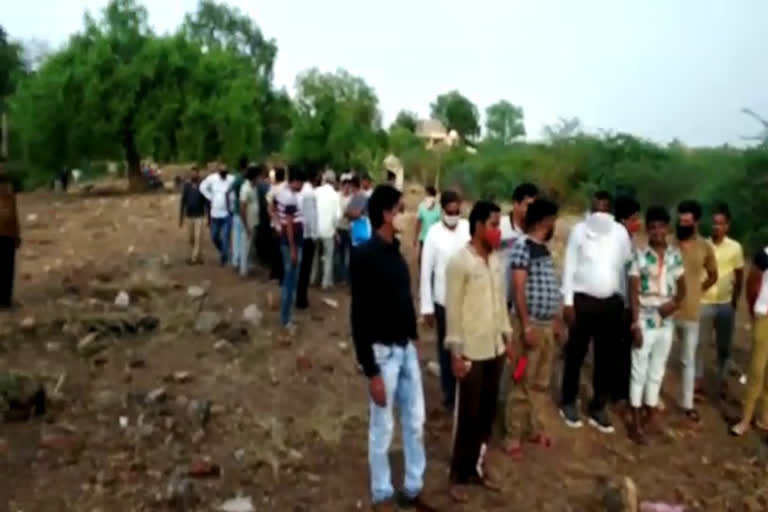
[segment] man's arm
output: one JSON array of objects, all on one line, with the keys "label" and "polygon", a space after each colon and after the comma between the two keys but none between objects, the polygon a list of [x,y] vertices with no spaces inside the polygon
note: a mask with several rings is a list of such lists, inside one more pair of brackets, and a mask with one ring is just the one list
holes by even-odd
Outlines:
[{"label": "man's arm", "polygon": [[515,308],[515,312],[519,319],[524,332],[528,330],[530,321],[525,288],[528,275],[528,272],[526,268],[522,268],[512,267],[512,279],[514,294]]},{"label": "man's arm", "polygon": [[702,284],[702,291],[706,292],[711,287],[717,282],[718,276],[717,265],[716,260],[712,246],[708,243],[705,244],[706,250],[704,265],[706,271],[707,277]]},{"label": "man's arm", "polygon": [[734,309],[736,309],[742,293],[744,276],[744,261],[743,250],[741,244],[738,244],[738,250],[735,256],[734,267],[734,279],[731,303]]},{"label": "man's arm", "polygon": [[209,203],[212,202],[213,197],[212,190],[212,175],[207,177],[200,183],[199,188],[200,192],[206,199]]},{"label": "man's arm", "polygon": [[768,255],[764,250],[760,250],[754,257],[747,279],[746,286],[746,297],[749,308],[750,315],[754,315],[754,308],[762,286],[763,274],[768,268]]},{"label": "man's arm", "polygon": [[446,331],[445,346],[455,355],[461,355],[463,351],[463,334],[462,330],[463,322],[462,313],[463,307],[462,307],[466,289],[466,281],[461,252],[453,256],[447,265],[446,274],[446,299],[445,303],[446,315]]},{"label": "man's arm", "polygon": [[430,315],[434,314],[434,301],[432,285],[433,281],[434,268],[436,261],[436,255],[434,246],[435,242],[435,237],[428,234],[424,242],[422,254],[422,259],[420,263],[420,289],[421,315]]},{"label": "man's arm", "polygon": [[375,359],[372,346],[373,341],[369,332],[370,320],[371,315],[376,314],[372,309],[373,302],[373,294],[377,292],[373,289],[372,274],[376,269],[368,263],[365,251],[363,250],[353,252],[350,264],[351,296],[351,329],[357,360],[362,367],[365,375],[369,378],[379,375],[380,371]]}]

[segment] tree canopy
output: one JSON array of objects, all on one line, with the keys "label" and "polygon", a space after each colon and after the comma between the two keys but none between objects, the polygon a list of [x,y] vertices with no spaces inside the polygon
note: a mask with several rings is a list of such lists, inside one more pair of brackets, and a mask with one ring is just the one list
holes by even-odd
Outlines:
[{"label": "tree canopy", "polygon": [[455,130],[464,139],[472,139],[480,134],[479,116],[477,107],[467,98],[458,91],[454,90],[447,93],[439,95],[431,106],[431,112],[433,117],[439,120],[445,125],[448,130]]},{"label": "tree canopy", "polygon": [[486,108],[486,119],[485,123],[487,139],[506,144],[508,144],[521,137],[525,136],[524,116],[522,107],[516,106],[506,100],[502,100]]}]

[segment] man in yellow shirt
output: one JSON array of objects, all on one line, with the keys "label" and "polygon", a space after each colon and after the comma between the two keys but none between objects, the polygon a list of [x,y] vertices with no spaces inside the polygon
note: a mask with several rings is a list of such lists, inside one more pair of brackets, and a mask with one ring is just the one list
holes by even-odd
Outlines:
[{"label": "man in yellow shirt", "polygon": [[703,296],[700,318],[699,347],[697,367],[697,380],[703,377],[703,347],[710,346],[714,339],[717,349],[718,371],[721,393],[725,393],[725,379],[728,360],[730,356],[734,326],[735,313],[742,290],[744,262],[742,247],[740,243],[728,237],[731,217],[728,204],[720,203],[715,206],[712,219],[712,235],[710,239],[716,260],[718,280]]}]

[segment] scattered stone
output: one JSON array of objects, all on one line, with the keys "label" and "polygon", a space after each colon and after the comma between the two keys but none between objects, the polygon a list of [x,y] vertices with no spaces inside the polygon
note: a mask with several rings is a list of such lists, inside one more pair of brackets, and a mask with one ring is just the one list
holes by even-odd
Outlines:
[{"label": "scattered stone", "polygon": [[30,316],[23,318],[21,322],[20,323],[20,327],[24,330],[31,330],[35,328],[36,326],[36,321],[34,317],[33,316]]},{"label": "scattered stone", "polygon": [[39,216],[35,213],[31,213],[27,215],[26,220],[29,223],[34,223],[37,221],[38,217]]},{"label": "scattered stone", "polygon": [[173,477],[168,483],[166,491],[166,498],[170,506],[179,511],[191,510],[199,501],[193,482],[186,478]]},{"label": "scattered stone", "polygon": [[154,404],[161,403],[165,401],[167,397],[167,393],[165,388],[161,387],[153,390],[149,392],[146,396],[146,403],[150,404]]},{"label": "scattered stone", "polygon": [[202,443],[205,437],[205,432],[203,429],[199,429],[193,433],[191,437],[191,440],[193,444],[198,445]]},{"label": "scattered stone", "polygon": [[155,427],[151,424],[142,424],[137,427],[137,433],[139,437],[143,439],[150,439],[155,432]]},{"label": "scattered stone", "polygon": [[192,380],[193,376],[191,372],[185,371],[177,371],[172,374],[173,380],[178,383],[186,383]]},{"label": "scattered stone", "polygon": [[176,397],[175,402],[176,406],[181,409],[185,409],[189,403],[189,399],[185,396],[184,395],[180,395]]},{"label": "scattered stone", "polygon": [[236,347],[229,342],[228,340],[224,339],[220,339],[214,343],[214,349],[219,352],[235,351]]},{"label": "scattered stone", "polygon": [[313,473],[307,473],[306,477],[309,483],[320,483],[322,480],[320,476]]},{"label": "scattered stone", "polygon": [[121,405],[123,400],[120,394],[115,391],[107,389],[103,389],[93,394],[92,401],[99,409],[110,409]]},{"label": "scattered stone", "polygon": [[172,417],[166,417],[165,420],[165,426],[166,430],[173,430],[175,426],[175,419]]},{"label": "scattered stone", "polygon": [[217,509],[222,512],[255,512],[251,497],[238,497],[225,501],[221,506]]},{"label": "scattered stone", "polygon": [[441,372],[439,364],[435,361],[429,361],[427,364],[427,369],[429,373],[430,373],[434,376],[439,378],[440,376],[440,372]]},{"label": "scattered stone", "polygon": [[114,301],[115,306],[122,308],[127,308],[130,304],[130,297],[127,292],[123,290],[118,293]]},{"label": "scattered stone", "polygon": [[98,340],[100,332],[92,332],[80,339],[77,345],[77,350],[79,354],[85,357],[90,357],[100,352],[106,348],[107,342]]},{"label": "scattered stone", "polygon": [[211,410],[211,402],[207,400],[191,400],[187,407],[187,416],[191,419],[199,422],[200,426],[205,426],[210,418]]},{"label": "scattered stone", "polygon": [[233,455],[236,461],[241,463],[245,460],[246,454],[246,450],[244,449],[239,449],[235,451]]},{"label": "scattered stone", "polygon": [[242,317],[244,321],[256,327],[260,326],[263,318],[263,314],[256,304],[252,304],[248,306],[243,310]]},{"label": "scattered stone", "polygon": [[119,419],[119,426],[124,429],[128,427],[129,423],[129,421],[128,417],[124,416],[120,416]]},{"label": "scattered stone", "polygon": [[199,299],[206,295],[206,291],[203,287],[197,286],[189,286],[187,290],[188,296],[194,299]]},{"label": "scattered stone", "polygon": [[195,461],[189,465],[188,475],[195,478],[213,478],[221,476],[221,467],[206,461]]},{"label": "scattered stone", "polygon": [[297,450],[295,449],[289,449],[288,454],[288,456],[292,459],[296,461],[299,461],[303,459],[303,454]]},{"label": "scattered stone", "polygon": [[194,328],[198,333],[212,333],[222,322],[222,318],[220,314],[212,311],[203,311],[198,316]]},{"label": "scattered stone", "polygon": [[326,297],[325,297],[321,299],[323,303],[332,308],[336,309],[340,306],[339,305],[338,301],[334,299]]},{"label": "scattered stone", "polygon": [[598,485],[601,490],[603,510],[606,512],[638,512],[638,503],[636,486],[633,480],[626,476],[620,479],[612,478],[603,478],[599,480]]},{"label": "scattered stone", "polygon": [[61,348],[61,343],[57,342],[46,342],[45,346],[48,353],[49,352],[50,353],[59,352]]},{"label": "scattered stone", "polygon": [[349,350],[349,344],[345,342],[341,341],[337,343],[337,345],[340,350],[345,353]]}]

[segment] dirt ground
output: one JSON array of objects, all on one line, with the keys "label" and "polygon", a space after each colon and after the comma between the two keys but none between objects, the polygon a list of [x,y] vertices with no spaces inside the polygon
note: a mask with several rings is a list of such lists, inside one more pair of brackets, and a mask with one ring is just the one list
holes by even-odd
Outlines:
[{"label": "dirt ground", "polygon": [[[230,268],[216,266],[213,248],[206,237],[204,266],[186,266],[186,231],[177,228],[178,196],[171,194],[85,196],[34,194],[20,196],[24,243],[20,252],[16,294],[22,308],[0,317],[0,366],[42,378],[51,402],[45,416],[25,422],[0,424],[0,509],[14,512],[75,511],[216,510],[224,501],[237,496],[251,497],[255,511],[351,511],[368,509],[366,381],[357,373],[348,327],[348,295],[344,287],[326,294],[313,288],[310,310],[297,313],[298,331],[292,343],[282,338],[270,303],[280,292],[262,275],[241,281]],[[642,500],[684,504],[691,511],[768,511],[768,447],[756,433],[739,440],[728,436],[726,417],[737,411],[740,371],[730,373],[731,399],[721,404],[708,399],[701,403],[702,428],[687,429],[674,407],[679,383],[672,358],[665,389],[664,433],[643,449],[630,442],[622,425],[614,435],[603,435],[588,426],[576,431],[564,427],[553,404],[547,415],[554,446],[528,449],[522,462],[512,461],[494,450],[491,464],[504,480],[504,492],[496,495],[475,491],[470,504],[457,508],[446,497],[451,419],[440,410],[439,380],[426,369],[434,358],[434,332],[422,329],[424,373],[428,412],[425,440],[428,456],[425,493],[441,510],[552,511],[621,510],[602,503],[607,483],[630,476]],[[736,365],[744,368],[749,335],[741,324],[737,337]],[[397,440],[393,449],[394,483],[402,482],[402,451]],[[243,319],[243,309],[254,303],[264,315],[252,323]],[[127,292],[131,304],[120,308],[113,303],[121,291]],[[591,382],[586,372],[581,384],[585,404]],[[414,263],[412,244],[403,244],[408,259]],[[567,228],[560,228],[557,238],[562,242]],[[714,356],[708,346],[709,369]]]}]

